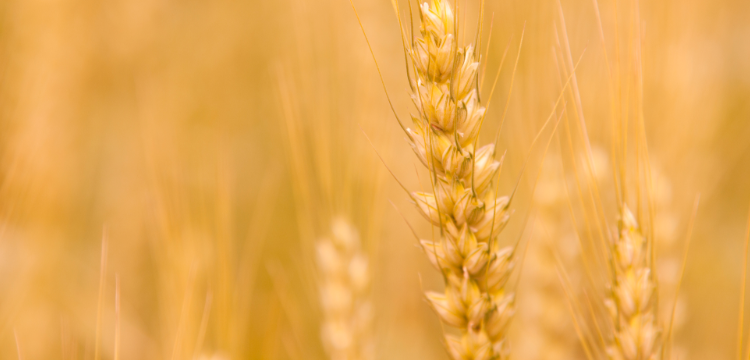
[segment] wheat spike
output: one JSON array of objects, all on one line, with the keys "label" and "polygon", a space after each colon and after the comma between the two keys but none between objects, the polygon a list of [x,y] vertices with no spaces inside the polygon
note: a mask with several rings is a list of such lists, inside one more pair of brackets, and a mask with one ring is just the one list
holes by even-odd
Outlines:
[{"label": "wheat spike", "polygon": [[477,85],[479,61],[476,45],[458,46],[456,39],[458,30],[457,17],[446,0],[431,0],[420,5],[420,36],[406,50],[414,71],[411,85],[413,101],[419,114],[412,117],[414,128],[406,129],[409,143],[420,160],[429,171],[433,192],[415,192],[410,195],[421,213],[435,226],[440,228],[440,238],[436,241],[422,240],[421,244],[430,261],[445,276],[445,292],[427,292],[426,298],[444,324],[460,329],[460,336],[446,335],[446,345],[452,358],[457,360],[504,359],[510,354],[506,336],[507,325],[514,312],[514,295],[505,287],[514,263],[515,247],[500,248],[495,239],[509,219],[509,197],[497,197],[490,184],[502,165],[495,158],[495,149],[492,143],[477,149],[477,140],[486,109],[480,102]]},{"label": "wheat spike", "polygon": [[618,234],[613,248],[612,265],[613,277],[610,297],[606,302],[615,327],[613,339],[607,350],[609,358],[615,360],[660,360],[662,330],[657,321],[656,306],[656,282],[650,264],[650,247],[649,240],[642,232],[635,218],[627,206],[623,203],[618,224]]},{"label": "wheat spike", "polygon": [[371,359],[372,347],[369,334],[372,315],[371,305],[367,296],[370,281],[368,260],[361,248],[357,230],[341,217],[332,221],[330,238],[320,239],[316,245],[318,266],[320,270],[320,297],[324,317],[321,329],[321,336],[325,349],[331,360],[358,360]]},{"label": "wheat spike", "polygon": [[[582,274],[579,268],[572,270],[573,266],[581,263],[584,259],[580,253],[575,231],[566,220],[564,210],[567,210],[565,185],[560,179],[563,169],[563,163],[553,157],[546,157],[543,163],[541,173],[534,193],[535,221],[534,239],[524,257],[524,282],[519,285],[524,295],[524,302],[530,305],[520,309],[516,317],[517,322],[523,323],[520,336],[524,340],[514,344],[514,357],[519,358],[546,360],[554,360],[584,358],[575,332],[569,319],[570,314],[565,301],[566,292],[577,297],[582,295],[580,287]],[[565,266],[566,276],[572,280],[574,285],[565,289],[561,288],[558,273],[558,264]]]}]

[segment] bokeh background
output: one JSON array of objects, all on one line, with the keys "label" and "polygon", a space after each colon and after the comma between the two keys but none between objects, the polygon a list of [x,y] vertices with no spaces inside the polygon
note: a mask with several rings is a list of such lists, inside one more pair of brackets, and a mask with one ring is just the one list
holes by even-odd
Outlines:
[{"label": "bokeh background", "polygon": [[[325,234],[331,217],[342,216],[358,227],[371,264],[375,359],[446,359],[439,323],[422,298],[423,289],[442,289],[442,280],[421,253],[407,223],[422,237],[431,232],[394,178],[414,190],[426,181],[390,110],[372,58],[352,8],[347,0],[6,0],[0,3],[0,359],[324,359],[312,242]],[[560,90],[556,55],[566,31],[573,60],[582,59],[576,71],[582,104],[599,169],[608,169],[611,130],[607,72],[619,43],[624,79],[632,79],[634,62],[628,52],[633,27],[640,28],[644,120],[655,184],[656,222],[663,313],[671,311],[692,206],[697,193],[701,199],[676,313],[675,347],[680,359],[727,359],[735,357],[743,245],[750,195],[750,2],[739,0],[598,1],[609,64],[605,59],[593,0],[504,0],[486,2],[484,44],[491,35],[482,100],[493,102],[482,139],[490,142],[499,124],[511,86],[512,63],[524,38],[500,145],[507,153],[499,188],[507,194],[521,177],[514,218],[500,239],[528,243],[523,270],[518,278],[518,312],[511,339],[516,359],[582,359],[549,252],[551,246],[564,257],[575,282],[577,245],[560,180],[565,178],[563,143],[556,134],[546,155],[531,143],[549,114]],[[391,0],[354,0],[396,110],[404,120],[411,110],[398,25]],[[478,0],[465,0],[466,24],[477,24]],[[509,54],[491,100],[489,88],[507,45]],[[608,189],[609,172],[601,172],[602,189]],[[400,2],[401,15],[409,14],[406,0]]]}]

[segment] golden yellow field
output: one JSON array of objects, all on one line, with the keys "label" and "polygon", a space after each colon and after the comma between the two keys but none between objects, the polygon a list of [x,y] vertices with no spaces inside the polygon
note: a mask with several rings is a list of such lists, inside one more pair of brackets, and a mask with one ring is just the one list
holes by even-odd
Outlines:
[{"label": "golden yellow field", "polygon": [[[750,2],[746,0],[419,0],[277,0],[5,0],[0,2],[0,359],[234,360],[239,359],[421,360],[578,359],[686,360],[745,359],[749,356],[750,296],[743,296],[750,204]],[[465,252],[453,272],[440,262],[437,241],[452,236],[448,222],[485,224],[460,228],[485,257],[470,263]],[[471,107],[474,100],[486,108],[477,138],[441,121],[466,115],[416,107],[426,98]],[[490,224],[445,205],[450,211],[429,222],[430,210],[445,209],[424,199],[433,191],[465,191]],[[624,344],[628,327],[646,328],[651,319],[658,329],[653,357],[637,340],[638,355],[613,354]],[[618,274],[653,291],[653,299],[636,305],[637,321],[625,314]],[[419,131],[438,134],[468,159],[464,166],[430,151],[444,144],[422,144],[429,160],[418,159]],[[501,169],[481,186],[473,148],[498,141],[490,160],[504,156]],[[511,323],[489,339],[484,333],[504,296],[514,292]],[[486,284],[497,261],[494,245],[514,250],[499,290]],[[438,316],[445,283],[460,291],[465,313]],[[417,39],[455,36],[453,47],[416,49]],[[649,256],[624,259],[622,241],[640,241]],[[513,193],[509,207],[484,206]],[[628,226],[625,202],[641,227]],[[443,18],[428,19],[425,11],[443,11],[450,8]],[[459,70],[474,74],[464,90]],[[468,299],[489,299],[480,312]],[[416,135],[402,131],[394,111],[405,127],[418,127]],[[461,333],[473,343],[450,342]]]}]

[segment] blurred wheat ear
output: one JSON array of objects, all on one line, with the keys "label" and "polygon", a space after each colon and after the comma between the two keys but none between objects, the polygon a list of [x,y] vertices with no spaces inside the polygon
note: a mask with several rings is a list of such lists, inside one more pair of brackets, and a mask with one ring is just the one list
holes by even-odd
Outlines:
[{"label": "blurred wheat ear", "polygon": [[627,206],[623,204],[618,225],[618,236],[612,250],[612,258],[613,280],[610,299],[606,303],[611,315],[615,330],[612,343],[607,351],[610,358],[619,360],[642,359],[655,359],[660,357],[662,330],[657,320],[656,301],[656,282],[650,266],[650,252],[652,246],[642,232],[634,216]]},{"label": "blurred wheat ear", "polygon": [[[630,72],[610,74],[608,79],[611,93],[624,83],[635,83],[636,100],[624,101],[611,94],[612,117],[611,156],[613,164],[612,178],[614,185],[613,195],[616,199],[618,220],[615,233],[611,234],[597,176],[591,141],[587,133],[577,81],[573,82],[568,95],[575,105],[578,131],[580,135],[578,144],[574,144],[570,129],[568,133],[569,150],[573,156],[571,164],[582,163],[582,168],[574,167],[586,227],[597,230],[597,242],[592,241],[589,249],[585,247],[588,277],[595,289],[593,303],[586,294],[586,304],[578,308],[588,307],[589,327],[597,329],[595,335],[590,331],[579,334],[588,358],[599,356],[614,360],[654,360],[663,358],[665,349],[663,323],[660,318],[658,308],[658,283],[655,271],[656,254],[655,245],[652,183],[642,107],[643,106],[640,43],[638,8],[634,6],[631,19],[635,24],[629,34],[629,60],[634,64]],[[556,32],[558,45],[555,49],[561,78],[574,73],[569,42],[562,8],[558,2],[559,15],[562,31]],[[598,267],[604,275],[601,283],[597,285],[591,270]],[[580,178],[590,194],[585,196],[580,193]],[[624,116],[614,108],[629,107]],[[636,204],[636,214],[632,212],[628,204]],[[587,316],[581,310],[573,319]],[[583,153],[583,162],[576,158]]]},{"label": "blurred wheat ear", "polygon": [[320,239],[316,245],[318,266],[320,270],[319,288],[323,317],[321,336],[327,353],[332,360],[362,360],[371,359],[373,355],[373,344],[371,330],[372,316],[372,307],[368,295],[370,280],[369,262],[361,247],[359,235],[356,229],[344,218],[337,218],[332,221],[330,237]]}]

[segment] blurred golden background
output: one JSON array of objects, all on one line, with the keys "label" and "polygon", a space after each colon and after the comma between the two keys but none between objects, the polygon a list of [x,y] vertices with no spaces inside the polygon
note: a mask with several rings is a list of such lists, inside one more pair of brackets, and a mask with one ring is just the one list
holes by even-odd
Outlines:
[{"label": "blurred golden background", "polygon": [[[391,112],[357,18],[347,0],[150,0],[7,0],[0,3],[0,359],[324,359],[315,241],[331,234],[330,221],[341,216],[358,229],[361,249],[369,258],[373,358],[378,359],[447,359],[438,319],[424,301],[423,289],[441,289],[442,279],[425,258],[407,223],[420,235],[431,231],[393,177],[411,189],[419,188],[418,162]],[[700,193],[701,200],[676,313],[674,343],[678,359],[727,359],[735,356],[743,245],[750,194],[750,2],[739,0],[598,1],[603,32],[600,36],[594,1],[507,0],[486,2],[484,40],[491,38],[482,93],[486,97],[507,45],[509,53],[492,100],[482,140],[492,141],[511,87],[512,63],[525,33],[499,150],[507,152],[499,186],[505,194],[522,178],[512,220],[500,239],[528,241],[511,338],[514,359],[584,359],[545,248],[552,245],[565,258],[575,282],[577,245],[560,181],[562,148],[556,136],[546,157],[530,144],[550,113],[560,90],[556,53],[561,32],[567,32],[572,59],[582,59],[576,71],[582,106],[599,169],[608,168],[610,140],[609,103],[602,38],[611,57],[636,23],[642,31],[643,112],[655,187],[658,270],[665,314],[671,311],[693,200]],[[399,26],[390,0],[354,0],[397,112],[404,120],[414,110],[409,98]],[[476,24],[479,0],[465,0],[467,24]],[[602,187],[608,189],[609,173],[602,169]],[[408,16],[408,2],[400,1],[401,15]],[[623,72],[630,73],[632,62],[623,61]]]}]

